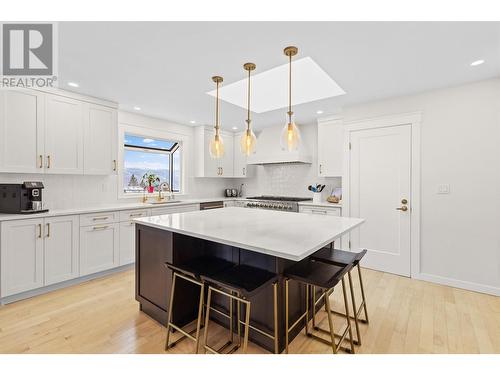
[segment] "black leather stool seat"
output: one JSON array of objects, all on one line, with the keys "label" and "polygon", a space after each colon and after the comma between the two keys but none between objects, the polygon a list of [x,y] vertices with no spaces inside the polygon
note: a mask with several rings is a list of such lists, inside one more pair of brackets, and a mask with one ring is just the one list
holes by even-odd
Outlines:
[{"label": "black leather stool seat", "polygon": [[352,264],[354,268],[360,261],[368,251],[366,249],[358,253],[355,253],[343,250],[333,249],[327,247],[319,250],[310,257],[315,260],[324,262],[335,265],[345,265]]},{"label": "black leather stool seat", "polygon": [[209,256],[201,256],[203,257],[198,257],[184,263],[178,265],[174,265],[167,262],[166,266],[174,271],[190,276],[195,279],[200,280],[202,275],[210,276],[218,273],[226,269],[234,267],[234,263],[220,258]]},{"label": "black leather stool seat", "polygon": [[258,268],[247,265],[238,265],[224,270],[216,274],[208,275],[206,272],[202,273],[201,277],[204,282],[210,283],[221,286],[240,293],[242,296],[249,297],[259,292],[264,287],[274,282],[279,278],[277,274]]},{"label": "black leather stool seat", "polygon": [[340,266],[328,264],[314,260],[314,259],[307,258],[297,263],[285,270],[284,276],[294,280],[326,289],[330,289],[336,285],[348,271],[352,268],[352,264]]}]

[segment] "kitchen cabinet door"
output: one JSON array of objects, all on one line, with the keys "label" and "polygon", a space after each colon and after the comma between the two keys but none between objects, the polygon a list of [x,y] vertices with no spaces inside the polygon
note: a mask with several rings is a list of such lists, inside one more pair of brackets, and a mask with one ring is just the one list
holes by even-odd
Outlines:
[{"label": "kitchen cabinet door", "polygon": [[23,90],[6,90],[0,92],[0,172],[31,173],[44,173],[43,159],[44,153],[44,118],[43,114],[44,108],[44,94],[35,91]]},{"label": "kitchen cabinet door", "polygon": [[318,173],[319,177],[339,177],[343,175],[344,134],[342,121],[339,119],[336,119],[318,123]]},{"label": "kitchen cabinet door", "polygon": [[84,165],[83,158],[83,145],[84,103],[73,99],[55,95],[46,95],[45,132],[46,173],[63,174],[82,174]]},{"label": "kitchen cabinet door", "polygon": [[219,177],[233,177],[234,157],[234,145],[233,134],[227,133],[221,133],[224,141],[224,145],[225,151],[224,156],[220,160],[220,166],[221,168]]},{"label": "kitchen cabinet door", "polygon": [[[204,152],[203,153],[203,164],[204,162],[203,174],[204,175],[200,177],[220,177],[221,173],[221,166],[220,159],[214,159],[210,156],[209,147],[210,142],[213,136],[213,132],[206,130],[204,133],[204,144],[200,146],[203,147]],[[224,136],[223,138],[224,146],[226,146],[226,140]]]},{"label": "kitchen cabinet door", "polygon": [[233,140],[233,177],[238,178],[245,178],[251,175],[252,170],[252,166],[247,165],[247,156],[241,152],[240,147],[240,139],[243,133],[239,133],[234,135]]},{"label": "kitchen cabinet door", "polygon": [[116,173],[117,165],[117,158],[116,154],[117,144],[117,114],[115,109],[99,105],[91,104],[85,104],[84,144],[84,174],[95,175],[107,175]]},{"label": "kitchen cabinet door", "polygon": [[43,271],[43,219],[29,219],[25,220],[14,220],[1,223],[0,239],[0,246],[1,250],[0,259],[1,283],[0,296],[4,297],[42,287],[44,282]]},{"label": "kitchen cabinet door", "polygon": [[74,215],[72,216],[63,216],[48,218],[44,221],[45,226],[44,231],[44,285],[49,285],[79,277],[79,261],[78,257],[79,241],[79,217]]},{"label": "kitchen cabinet door", "polygon": [[135,226],[134,222],[121,222],[119,234],[120,234],[119,249],[119,265],[124,265],[136,262],[135,261]]},{"label": "kitchen cabinet door", "polygon": [[80,275],[82,276],[102,271],[119,266],[119,223],[113,223],[111,224],[89,226],[80,228]]}]

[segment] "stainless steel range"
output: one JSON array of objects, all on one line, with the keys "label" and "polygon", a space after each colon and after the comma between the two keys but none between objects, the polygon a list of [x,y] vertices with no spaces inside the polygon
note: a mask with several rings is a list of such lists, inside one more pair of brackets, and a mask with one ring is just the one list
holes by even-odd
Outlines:
[{"label": "stainless steel range", "polygon": [[257,196],[255,197],[248,197],[245,203],[245,207],[252,208],[258,208],[276,210],[286,211],[291,212],[298,212],[299,210],[298,202],[309,201],[313,198],[288,197],[276,196]]}]

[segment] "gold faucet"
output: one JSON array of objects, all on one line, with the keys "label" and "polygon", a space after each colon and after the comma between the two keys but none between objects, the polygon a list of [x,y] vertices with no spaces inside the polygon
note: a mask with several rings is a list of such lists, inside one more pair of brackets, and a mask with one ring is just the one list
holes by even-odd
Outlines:
[{"label": "gold faucet", "polygon": [[171,191],[169,183],[165,182],[161,184],[160,185],[158,189],[158,194],[157,201],[160,202],[164,199],[164,198],[162,194],[164,190],[165,186],[166,187],[166,191],[169,192]]}]

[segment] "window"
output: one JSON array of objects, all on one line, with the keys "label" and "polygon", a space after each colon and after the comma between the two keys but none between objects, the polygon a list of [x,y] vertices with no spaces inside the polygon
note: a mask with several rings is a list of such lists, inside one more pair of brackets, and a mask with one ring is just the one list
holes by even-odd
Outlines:
[{"label": "window", "polygon": [[148,184],[147,180],[142,177],[146,174],[154,174],[160,181],[154,183],[154,191],[158,191],[161,184],[168,183],[173,192],[181,192],[181,151],[180,144],[176,141],[158,139],[154,139],[142,136],[125,133],[124,140],[124,150],[123,189],[124,193],[135,193],[142,192]]}]

